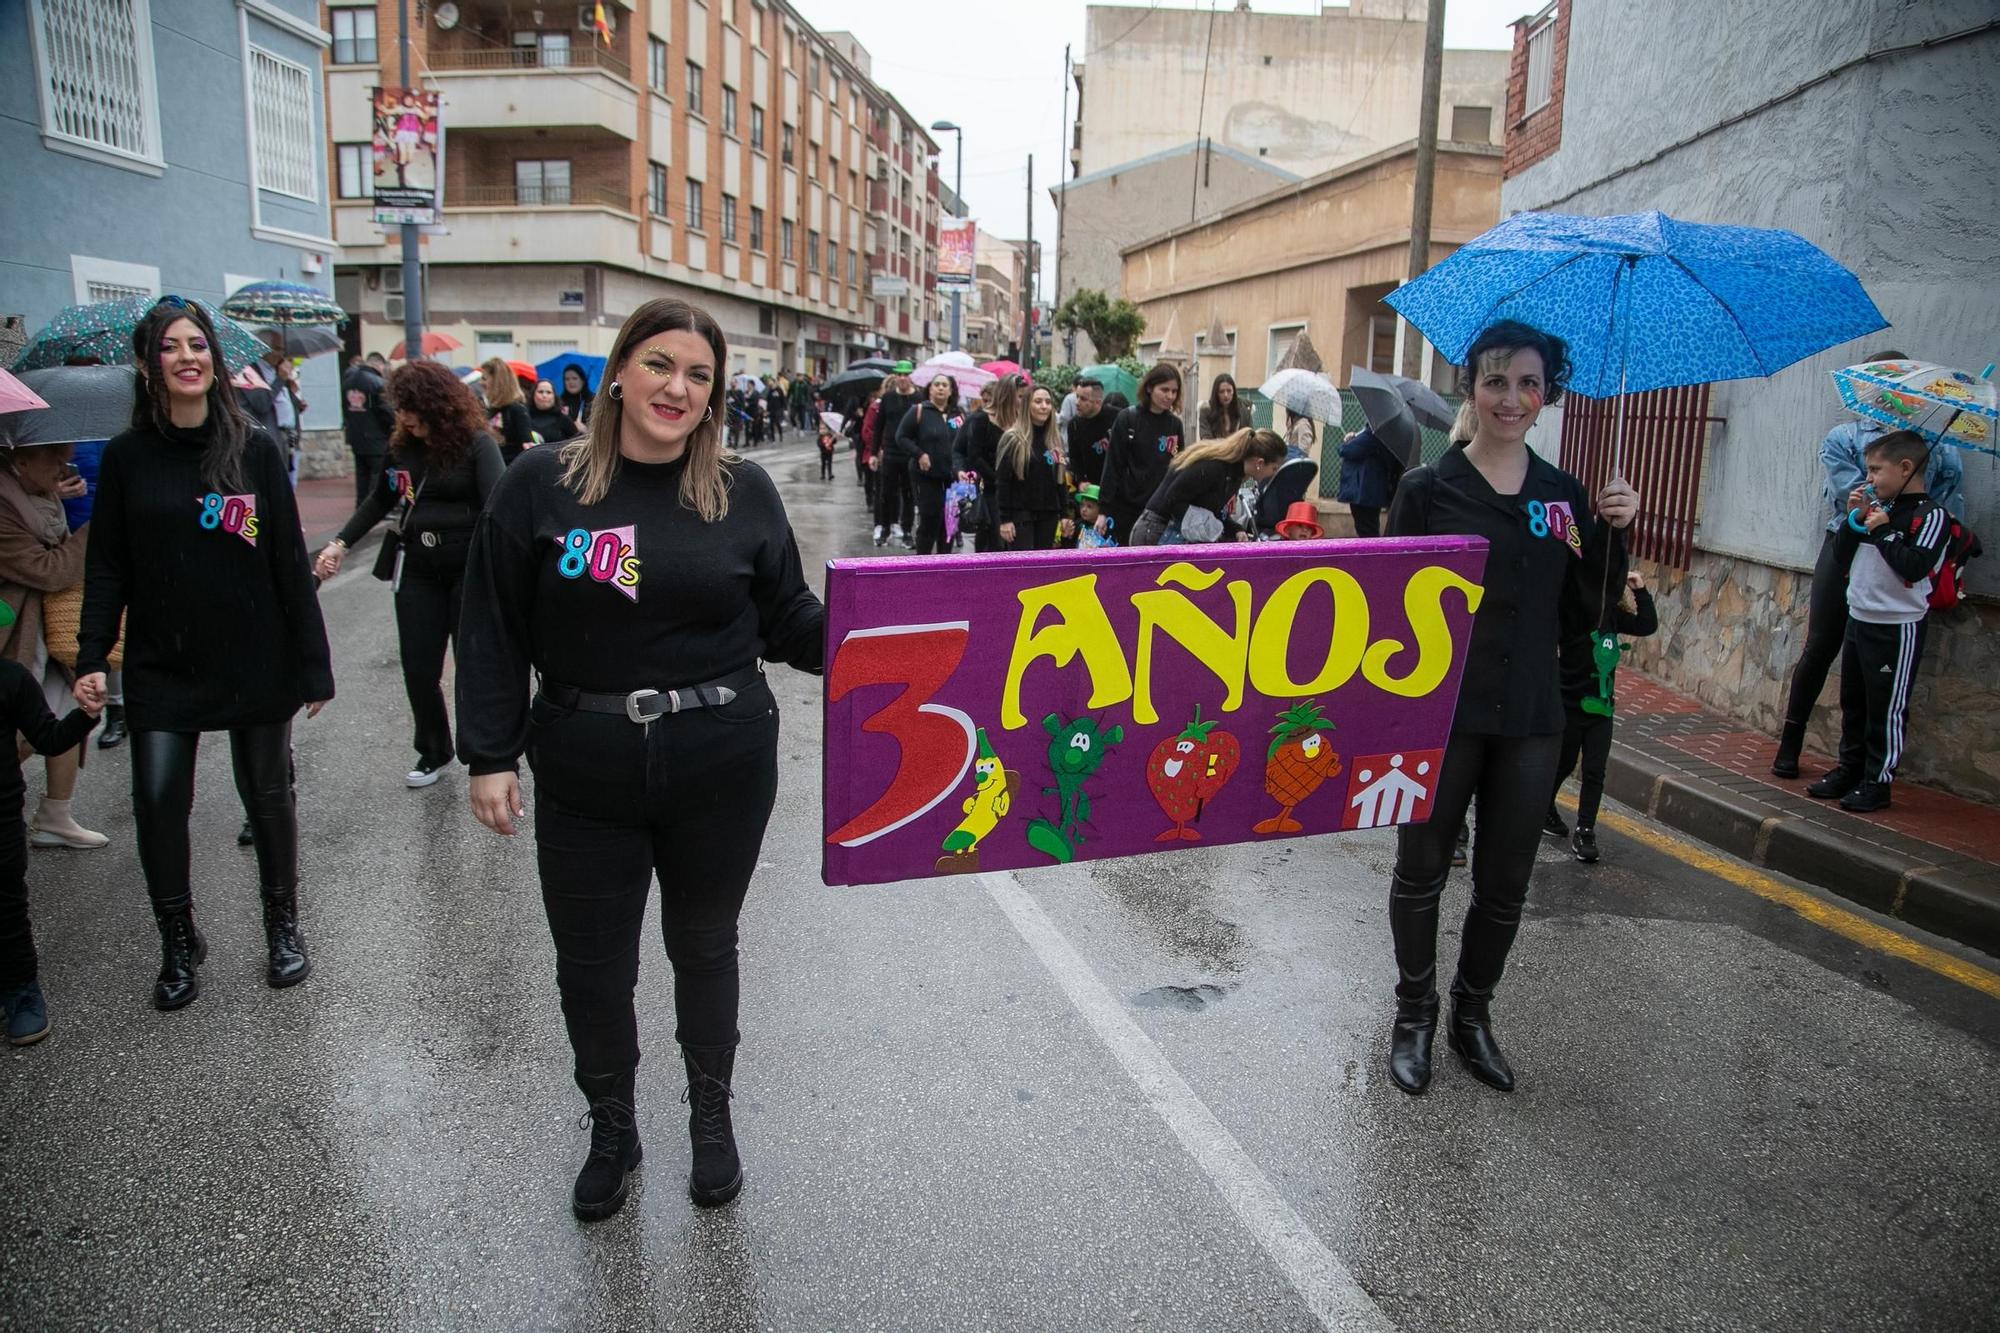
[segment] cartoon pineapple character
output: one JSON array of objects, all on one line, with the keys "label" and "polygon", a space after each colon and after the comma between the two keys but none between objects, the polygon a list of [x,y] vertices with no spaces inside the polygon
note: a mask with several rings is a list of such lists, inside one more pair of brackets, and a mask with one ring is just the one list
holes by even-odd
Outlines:
[{"label": "cartoon pineapple character", "polygon": [[1326,779],[1342,771],[1329,737],[1320,734],[1335,727],[1313,700],[1292,705],[1279,715],[1278,722],[1270,729],[1274,738],[1268,748],[1265,775],[1265,790],[1281,806],[1278,814],[1253,826],[1259,834],[1302,832],[1304,827],[1291,817],[1293,809],[1314,793]]}]

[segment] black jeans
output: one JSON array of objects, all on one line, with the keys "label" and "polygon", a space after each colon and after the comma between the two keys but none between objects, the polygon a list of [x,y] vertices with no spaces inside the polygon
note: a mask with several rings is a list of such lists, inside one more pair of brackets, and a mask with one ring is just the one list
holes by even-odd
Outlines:
[{"label": "black jeans", "polygon": [[944,516],[944,484],[919,479],[914,482],[916,519],[914,554],[946,553],[950,548],[946,538]]},{"label": "black jeans", "polygon": [[412,548],[407,554],[400,585],[395,594],[395,610],[404,683],[414,719],[414,745],[423,768],[437,768],[451,761],[454,754],[449,716],[441,684],[447,646],[455,646],[455,633],[460,614],[464,566],[462,547],[457,561],[431,561]]},{"label": "black jeans", "polygon": [[1472,856],[1473,897],[1462,931],[1460,955],[1452,992],[1456,1001],[1480,1004],[1489,999],[1501,978],[1518,926],[1536,855],[1561,742],[1560,733],[1512,738],[1453,732],[1444,757],[1429,821],[1400,826],[1390,901],[1390,918],[1399,975],[1396,991],[1399,1000],[1417,1001],[1435,993],[1439,899],[1449,871],[1455,836],[1475,795],[1480,805]]},{"label": "black jeans", "polygon": [[382,476],[386,466],[386,455],[381,453],[366,454],[355,451],[354,456],[354,479],[357,505],[365,501],[372,490],[382,483]]},{"label": "black jeans", "polygon": [[875,507],[875,522],[886,529],[893,525],[900,525],[906,534],[914,534],[914,499],[910,477],[907,468],[886,457],[881,462],[877,480]]},{"label": "black jeans", "polygon": [[834,453],[830,450],[823,450],[819,452],[820,468],[820,478],[824,480],[831,480],[834,475]]},{"label": "black jeans", "polygon": [[1576,828],[1593,828],[1602,797],[1613,733],[1613,717],[1584,713],[1579,709],[1565,708],[1565,724],[1556,778],[1550,799],[1576,768],[1580,757],[1582,766]]},{"label": "black jeans", "polygon": [[1372,538],[1381,536],[1381,508],[1350,504],[1350,512],[1357,537]]},{"label": "black jeans", "polygon": [[1829,532],[1824,538],[1810,585],[1806,639],[1789,686],[1784,722],[1802,727],[1810,721],[1811,714],[1834,662],[1840,657],[1847,624],[1846,586],[1853,550],[1846,550],[1844,558],[1835,533]]},{"label": "black jeans", "polygon": [[38,962],[29,917],[26,877],[28,851],[21,799],[17,797],[11,810],[0,812],[0,993],[38,979]]},{"label": "black jeans", "polygon": [[1867,782],[1891,784],[1903,750],[1909,695],[1923,653],[1926,625],[1922,620],[1905,624],[1882,624],[1849,619],[1843,647],[1841,688],[1842,726],[1838,755],[1840,767],[1856,772]]},{"label": "black jeans", "polygon": [[[157,911],[180,910],[190,901],[189,818],[192,806],[199,734],[135,729],[130,734],[134,808],[139,857],[151,901]],[[262,887],[296,889],[298,882],[298,826],[290,772],[290,720],[229,730],[234,781],[250,824]]]},{"label": "black jeans", "polygon": [[557,979],[578,1082],[632,1072],[640,1055],[634,1003],[641,929],[653,878],[660,880],[665,948],[674,970],[678,1042],[691,1047],[725,1047],[737,1042],[738,985],[737,919],[757,862],[776,791],[778,712],[768,688],[759,681],[727,705],[682,712],[641,727],[620,716],[560,710],[539,696],[532,705],[528,757],[536,779],[535,832],[544,903],[557,955]]}]

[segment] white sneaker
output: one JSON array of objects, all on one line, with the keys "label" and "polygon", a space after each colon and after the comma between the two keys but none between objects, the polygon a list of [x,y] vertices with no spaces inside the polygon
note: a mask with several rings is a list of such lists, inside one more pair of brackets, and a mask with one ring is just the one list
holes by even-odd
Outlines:
[{"label": "white sneaker", "polygon": [[439,781],[449,763],[433,768],[418,767],[406,773],[406,786],[412,789],[425,788]]},{"label": "white sneaker", "polygon": [[890,530],[890,540],[898,542],[905,542],[905,537],[904,530],[900,524],[893,524]]},{"label": "white sneaker", "polygon": [[883,526],[878,524],[873,528],[872,539],[875,546],[879,547],[885,544],[885,530]]},{"label": "white sneaker", "polygon": [[29,830],[29,842],[31,846],[41,848],[65,848],[83,850],[98,849],[107,846],[110,840],[106,835],[86,829],[73,823],[66,829],[45,829],[36,824],[31,824]]}]

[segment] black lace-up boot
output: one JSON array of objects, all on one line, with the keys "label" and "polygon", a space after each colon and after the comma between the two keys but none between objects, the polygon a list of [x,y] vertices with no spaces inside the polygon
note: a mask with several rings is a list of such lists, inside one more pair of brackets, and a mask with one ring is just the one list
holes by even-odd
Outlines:
[{"label": "black lace-up boot", "polygon": [[284,988],[303,982],[313,969],[306,952],[298,922],[296,889],[267,887],[262,890],[264,919],[268,951],[267,983],[274,988]]},{"label": "black lace-up boot", "polygon": [[199,989],[196,968],[206,960],[206,942],[193,922],[190,900],[183,898],[175,905],[156,905],[155,914],[161,937],[162,961],[153,996],[155,1008],[165,1011],[183,1007],[197,998]]},{"label": "black lace-up boot", "polygon": [[689,1088],[682,1098],[690,1105],[689,1125],[692,1148],[692,1166],[689,1179],[690,1196],[698,1205],[715,1206],[729,1202],[741,1191],[742,1170],[733,1132],[730,1105],[735,1046],[702,1048],[682,1046]]},{"label": "black lace-up boot", "polygon": [[590,1151],[573,1187],[572,1206],[574,1214],[583,1221],[597,1221],[611,1216],[621,1209],[629,1194],[630,1174],[642,1161],[642,1149],[635,1122],[634,1097],[635,1074],[628,1072],[614,1077],[578,1077],[590,1106],[578,1124],[591,1129]]}]

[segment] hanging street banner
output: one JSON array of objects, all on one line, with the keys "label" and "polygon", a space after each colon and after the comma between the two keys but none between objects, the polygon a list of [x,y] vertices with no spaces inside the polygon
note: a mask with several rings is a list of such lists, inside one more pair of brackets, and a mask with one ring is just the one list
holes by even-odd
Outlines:
[{"label": "hanging street banner", "polygon": [[965,219],[939,228],[937,287],[941,290],[972,288],[974,281],[976,238],[977,229],[975,220]]},{"label": "hanging street banner", "polygon": [[828,563],[822,879],[830,885],[880,883],[938,875],[1026,868],[1184,848],[1388,826],[1427,819],[1452,719],[1487,552],[1483,538],[1428,537],[843,560]]},{"label": "hanging street banner", "polygon": [[374,219],[377,223],[435,225],[441,208],[443,139],[438,92],[417,88],[378,87],[371,90],[373,114],[373,185]]}]

